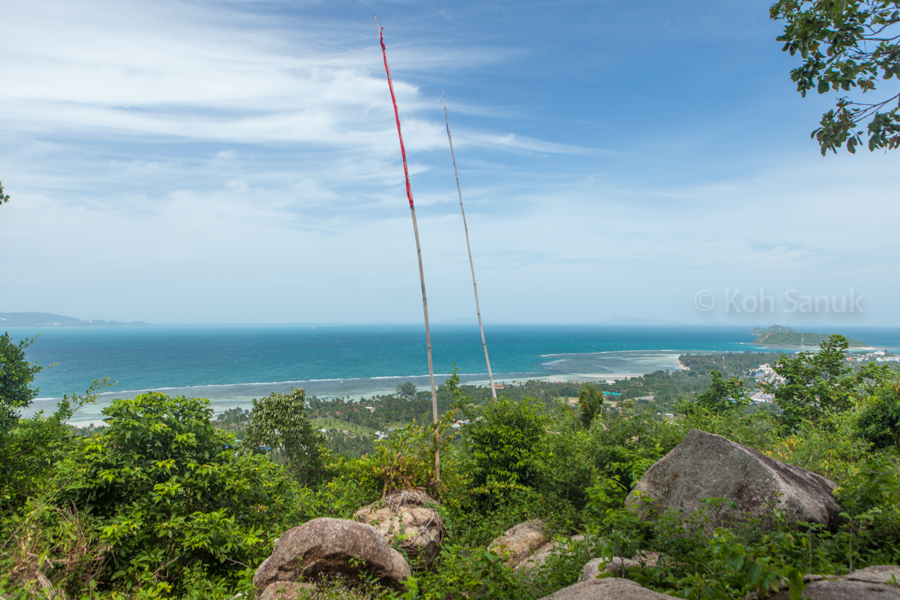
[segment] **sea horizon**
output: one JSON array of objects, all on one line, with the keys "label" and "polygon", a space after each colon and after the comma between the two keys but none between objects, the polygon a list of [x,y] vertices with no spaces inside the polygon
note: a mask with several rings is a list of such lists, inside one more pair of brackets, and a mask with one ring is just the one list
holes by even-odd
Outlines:
[{"label": "sea horizon", "polygon": [[[311,397],[355,399],[393,392],[398,384],[411,380],[420,390],[430,388],[423,325],[402,324],[336,325],[238,325],[180,324],[154,326],[9,328],[10,335],[15,341],[41,335],[27,351],[27,359],[46,367],[35,379],[41,393],[24,415],[52,411],[63,394],[83,393],[93,380],[107,378],[118,384],[103,391],[96,404],[84,407],[72,420],[75,425],[102,421],[101,409],[117,398],[130,398],[148,391],[208,398],[216,413],[232,407],[249,408],[253,399],[300,387]],[[554,381],[607,381],[678,368],[678,356],[692,352],[787,352],[791,349],[752,345],[751,327],[740,325],[533,325],[485,324],[485,330],[495,381],[505,383],[535,379]],[[439,386],[456,367],[464,384],[488,385],[488,377],[477,324],[437,324],[432,327],[435,381]],[[838,332],[880,348],[900,350],[900,327],[818,327],[821,333]]]}]

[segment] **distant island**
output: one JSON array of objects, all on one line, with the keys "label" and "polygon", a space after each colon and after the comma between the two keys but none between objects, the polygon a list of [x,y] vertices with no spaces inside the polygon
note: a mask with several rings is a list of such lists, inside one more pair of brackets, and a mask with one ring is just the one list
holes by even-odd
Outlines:
[{"label": "distant island", "polygon": [[[752,344],[761,345],[788,346],[817,346],[829,339],[830,335],[814,333],[799,332],[791,328],[777,325],[774,325],[765,329],[757,327],[750,334],[756,336]],[[849,347],[854,348],[859,348],[868,347],[867,343],[863,341],[848,338]]]},{"label": "distant island", "polygon": [[133,326],[148,326],[148,323],[137,321],[128,323],[100,320],[80,320],[76,318],[49,313],[24,312],[22,313],[0,313],[0,331],[4,328],[27,327],[110,327]]}]

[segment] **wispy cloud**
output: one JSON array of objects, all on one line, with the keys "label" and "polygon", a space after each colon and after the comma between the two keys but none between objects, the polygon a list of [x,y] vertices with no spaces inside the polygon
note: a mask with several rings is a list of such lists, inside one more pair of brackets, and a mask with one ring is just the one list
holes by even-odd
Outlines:
[{"label": "wispy cloud", "polygon": [[[470,314],[470,281],[440,95],[445,88],[485,314],[502,321],[610,320],[616,316],[692,320],[692,295],[703,288],[842,285],[868,289],[877,318],[894,322],[890,301],[897,296],[896,190],[900,185],[893,155],[820,157],[808,141],[810,105],[796,97],[786,76],[787,63],[771,40],[765,8],[732,3],[710,10],[708,3],[687,2],[674,14],[668,4],[600,10],[590,2],[506,5],[463,2],[451,8],[399,2],[377,7],[382,12],[423,237],[430,304],[438,321]],[[347,3],[38,0],[0,5],[5,40],[0,55],[0,177],[14,201],[0,208],[0,253],[7,258],[0,284],[0,310],[45,310],[89,318],[159,321],[419,321],[417,275],[396,132],[370,5]],[[642,21],[652,41],[649,50],[625,34]],[[717,19],[717,34],[703,30]]]}]

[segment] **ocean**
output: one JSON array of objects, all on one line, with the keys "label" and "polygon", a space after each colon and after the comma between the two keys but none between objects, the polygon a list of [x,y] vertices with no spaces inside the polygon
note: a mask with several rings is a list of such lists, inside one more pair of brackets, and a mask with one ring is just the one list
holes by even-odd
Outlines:
[{"label": "ocean", "polygon": [[[128,398],[149,390],[209,399],[216,412],[235,406],[248,408],[252,399],[302,386],[311,396],[359,398],[393,391],[400,382],[411,381],[423,390],[428,387],[424,326],[407,325],[158,325],[142,327],[50,328],[17,328],[8,330],[14,341],[40,334],[26,355],[45,367],[35,380],[40,389],[39,397],[25,414],[52,410],[62,394],[83,393],[93,380],[108,377],[115,383],[95,404],[84,408],[73,419],[73,424],[102,421],[101,409],[115,398]],[[766,347],[754,346],[747,327],[676,326],[488,325],[485,330],[495,381],[510,381],[530,379],[597,381],[677,369],[677,356],[686,352],[772,351]],[[456,365],[465,383],[486,384],[487,376],[479,332],[476,325],[437,325],[432,328],[434,366],[439,384]],[[900,328],[840,328],[840,333],[882,348],[900,350]]]}]

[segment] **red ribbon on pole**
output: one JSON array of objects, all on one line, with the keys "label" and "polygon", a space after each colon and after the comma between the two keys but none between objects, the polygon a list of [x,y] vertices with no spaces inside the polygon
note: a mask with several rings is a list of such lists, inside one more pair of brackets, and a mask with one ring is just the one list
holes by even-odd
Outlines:
[{"label": "red ribbon on pole", "polygon": [[412,196],[404,143],[403,141],[399,116],[398,108],[392,83],[391,73],[388,65],[388,61],[386,55],[386,47],[383,38],[383,28],[379,28],[380,43],[382,48],[385,68],[394,110],[400,145],[406,184],[406,190],[409,203],[411,207],[414,206],[413,196]]}]

